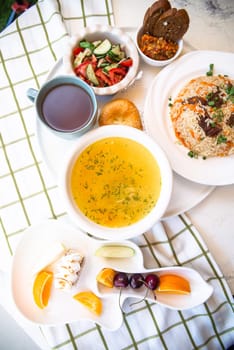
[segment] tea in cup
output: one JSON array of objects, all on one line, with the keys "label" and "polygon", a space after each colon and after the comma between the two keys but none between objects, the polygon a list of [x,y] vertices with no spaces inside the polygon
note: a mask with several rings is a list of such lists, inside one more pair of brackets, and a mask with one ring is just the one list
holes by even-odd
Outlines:
[{"label": "tea in cup", "polygon": [[96,121],[97,113],[97,103],[95,94],[89,85],[77,77],[66,75],[58,76],[46,82],[38,91],[32,88],[28,89],[27,94],[30,100],[34,102],[35,104],[37,114],[41,122],[45,125],[52,131],[62,136],[78,136],[83,134],[92,128]]}]

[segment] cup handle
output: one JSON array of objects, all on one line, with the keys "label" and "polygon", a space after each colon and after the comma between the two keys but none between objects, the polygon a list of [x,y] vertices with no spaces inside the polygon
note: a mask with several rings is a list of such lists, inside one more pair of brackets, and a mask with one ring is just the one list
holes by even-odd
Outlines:
[{"label": "cup handle", "polygon": [[39,91],[33,88],[29,88],[27,91],[27,97],[33,102],[34,102],[37,96],[38,92]]}]

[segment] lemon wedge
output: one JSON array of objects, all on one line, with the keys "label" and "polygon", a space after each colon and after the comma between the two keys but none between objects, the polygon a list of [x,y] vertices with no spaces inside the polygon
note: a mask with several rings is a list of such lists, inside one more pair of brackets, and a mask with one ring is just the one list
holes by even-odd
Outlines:
[{"label": "lemon wedge", "polygon": [[129,258],[135,255],[135,250],[132,248],[128,246],[120,245],[105,245],[98,248],[95,253],[96,256],[108,258]]}]

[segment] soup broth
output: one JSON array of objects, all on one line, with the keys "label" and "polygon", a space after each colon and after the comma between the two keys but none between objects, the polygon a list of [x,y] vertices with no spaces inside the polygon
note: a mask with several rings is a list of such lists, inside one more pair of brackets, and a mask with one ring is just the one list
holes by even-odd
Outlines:
[{"label": "soup broth", "polygon": [[118,228],[130,225],[138,221],[147,215],[155,205],[159,197],[161,186],[161,179],[159,166],[150,152],[142,145],[130,139],[119,137],[111,137],[97,141],[89,146],[80,154],[75,162],[71,175],[71,190],[73,198],[77,206],[88,218],[96,223],[107,227]]}]

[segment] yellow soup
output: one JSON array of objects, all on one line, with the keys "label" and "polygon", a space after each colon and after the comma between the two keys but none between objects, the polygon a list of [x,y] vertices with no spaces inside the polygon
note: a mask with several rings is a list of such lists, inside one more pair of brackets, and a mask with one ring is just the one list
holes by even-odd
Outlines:
[{"label": "yellow soup", "polygon": [[96,223],[108,227],[116,228],[130,225],[138,221],[148,214],[154,206],[158,199],[161,187],[161,179],[159,166],[150,152],[142,145],[130,139],[119,137],[110,137],[98,141],[89,146],[78,156],[71,173],[71,190],[74,201],[81,211],[90,219]]}]

